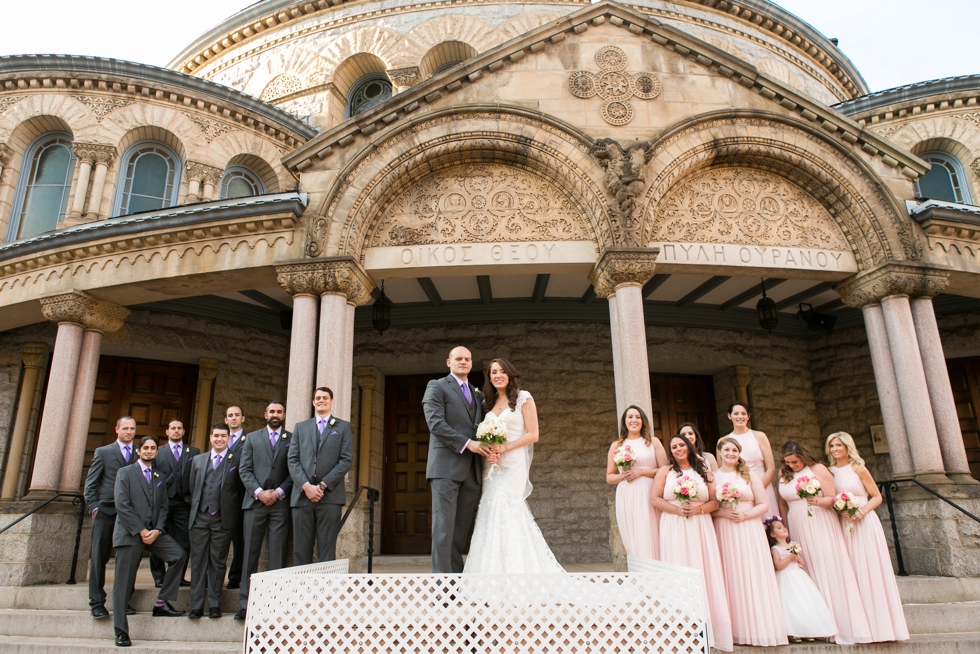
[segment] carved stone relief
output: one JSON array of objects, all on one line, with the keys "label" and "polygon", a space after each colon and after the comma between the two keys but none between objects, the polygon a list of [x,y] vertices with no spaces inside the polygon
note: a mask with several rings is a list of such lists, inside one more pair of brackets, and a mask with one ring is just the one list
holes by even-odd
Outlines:
[{"label": "carved stone relief", "polygon": [[4,113],[6,109],[20,101],[24,99],[27,96],[7,96],[3,97],[0,97],[0,114]]},{"label": "carved stone relief", "polygon": [[101,122],[107,115],[116,109],[131,105],[131,101],[101,96],[75,96],[77,100],[87,106],[95,115],[97,122]]},{"label": "carved stone relief", "polygon": [[264,101],[270,102],[285,96],[303,90],[303,83],[296,75],[283,74],[274,78],[263,90],[260,97]]},{"label": "carved stone relief", "polygon": [[233,128],[225,123],[198,116],[191,114],[184,114],[189,118],[197,125],[205,137],[207,143],[211,143],[216,138],[221,135],[231,131]]},{"label": "carved stone relief", "polygon": [[94,165],[100,163],[109,168],[115,158],[117,151],[114,146],[101,144],[73,142],[72,148],[77,158],[83,161],[87,161]]},{"label": "carved stone relief", "polygon": [[855,308],[861,308],[867,305],[880,302],[882,298],[895,295],[906,295],[912,297],[933,297],[944,292],[949,283],[947,270],[931,268],[927,266],[904,263],[891,262],[846,280],[837,285],[836,289],[845,305]]},{"label": "carved stone relief", "polygon": [[58,323],[67,322],[81,324],[87,329],[108,333],[117,331],[121,328],[126,317],[130,314],[129,310],[113,303],[98,299],[86,293],[78,291],[69,292],[40,298],[42,314],[50,321]]},{"label": "carved stone relief", "polygon": [[778,176],[757,170],[732,168],[728,169],[711,169],[697,173],[670,189],[657,208],[652,233],[655,242],[727,243],[798,247],[844,251],[850,249],[843,234],[826,209],[807,193]]},{"label": "carved stone relief", "polygon": [[383,212],[370,242],[371,247],[443,243],[542,240],[586,240],[590,238],[581,225],[582,219],[569,200],[552,184],[518,169],[498,164],[469,164],[429,175],[401,193]]},{"label": "carved stone relief", "polygon": [[573,71],[568,78],[568,87],[573,96],[585,99],[591,98],[597,95],[603,100],[601,114],[604,120],[613,125],[624,125],[631,121],[634,111],[628,100],[634,97],[647,100],[660,96],[661,86],[656,74],[649,72],[631,73],[625,72],[628,62],[626,52],[615,46],[604,46],[596,52],[595,59],[600,69],[599,74],[586,71]]}]

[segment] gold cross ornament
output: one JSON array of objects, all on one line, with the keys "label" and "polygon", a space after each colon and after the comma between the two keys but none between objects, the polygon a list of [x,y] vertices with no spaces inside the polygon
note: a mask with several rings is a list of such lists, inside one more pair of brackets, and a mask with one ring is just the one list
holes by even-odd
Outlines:
[{"label": "gold cross ornament", "polygon": [[574,71],[569,75],[568,84],[570,92],[576,97],[588,99],[598,95],[603,101],[601,113],[604,120],[613,125],[625,125],[633,118],[633,109],[629,101],[633,97],[647,100],[656,98],[661,93],[661,85],[655,74],[650,72],[630,73],[624,71],[628,63],[626,53],[616,46],[604,46],[596,52],[595,59],[601,69],[598,74],[587,71]]}]

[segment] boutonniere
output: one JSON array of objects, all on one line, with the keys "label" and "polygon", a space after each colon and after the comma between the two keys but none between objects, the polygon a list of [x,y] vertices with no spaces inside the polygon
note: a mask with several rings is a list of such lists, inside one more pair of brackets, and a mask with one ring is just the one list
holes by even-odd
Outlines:
[{"label": "boutonniere", "polygon": [[331,418],[331,420],[329,422],[329,426],[333,427],[334,426],[335,426],[337,421],[336,418]]},{"label": "boutonniere", "polygon": [[233,454],[231,453],[229,453],[227,458],[229,461],[233,459]]},{"label": "boutonniere", "polygon": [[184,454],[189,454],[189,449],[190,448],[186,447],[184,449]]},{"label": "boutonniere", "polygon": [[152,476],[155,478],[159,478],[159,473],[155,472],[153,472]]},{"label": "boutonniere", "polygon": [[284,440],[286,437],[285,433],[281,433],[280,436],[280,440]]},{"label": "boutonniere", "polygon": [[474,387],[474,393],[477,395],[481,395],[481,391],[478,388]]}]

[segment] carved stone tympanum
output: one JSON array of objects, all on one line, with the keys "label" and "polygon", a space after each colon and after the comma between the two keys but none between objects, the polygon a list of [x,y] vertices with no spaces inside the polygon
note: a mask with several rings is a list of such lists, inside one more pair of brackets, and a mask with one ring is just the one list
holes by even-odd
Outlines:
[{"label": "carved stone tympanum", "polygon": [[836,289],[844,303],[850,307],[857,308],[880,302],[882,298],[895,295],[905,295],[911,297],[933,297],[943,292],[948,285],[949,271],[913,264],[892,262],[859,274],[837,285]]},{"label": "carved stone tympanum", "polygon": [[374,283],[361,266],[351,256],[341,256],[276,265],[277,280],[283,289],[291,295],[321,295],[329,293],[345,295],[347,300],[357,306],[367,304],[371,299],[371,292],[374,288]]},{"label": "carved stone tympanum", "polygon": [[301,91],[304,86],[302,81],[297,76],[289,74],[283,74],[274,78],[262,91],[260,98],[266,102],[270,102],[282,97]]},{"label": "carved stone tympanum", "polygon": [[66,322],[79,324],[88,329],[108,333],[118,331],[122,326],[125,319],[130,313],[128,309],[110,302],[102,300],[80,291],[69,292],[40,298],[41,307],[44,317],[50,321],[58,323]]},{"label": "carved stone tympanum", "polygon": [[609,297],[615,293],[616,288],[624,284],[637,284],[642,285],[652,277],[655,271],[655,262],[660,250],[656,248],[611,248],[604,251],[589,276],[597,296],[602,297]]}]

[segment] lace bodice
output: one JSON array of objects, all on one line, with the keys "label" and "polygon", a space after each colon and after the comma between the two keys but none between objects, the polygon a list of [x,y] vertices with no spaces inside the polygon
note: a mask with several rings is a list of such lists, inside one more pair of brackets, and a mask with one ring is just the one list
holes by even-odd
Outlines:
[{"label": "lace bodice", "polygon": [[502,421],[506,424],[508,433],[508,442],[516,440],[522,437],[525,433],[525,427],[522,409],[523,405],[531,396],[529,392],[522,390],[518,393],[517,401],[513,410],[508,406],[499,414],[495,414],[491,411],[487,412],[487,417],[492,416]]}]

